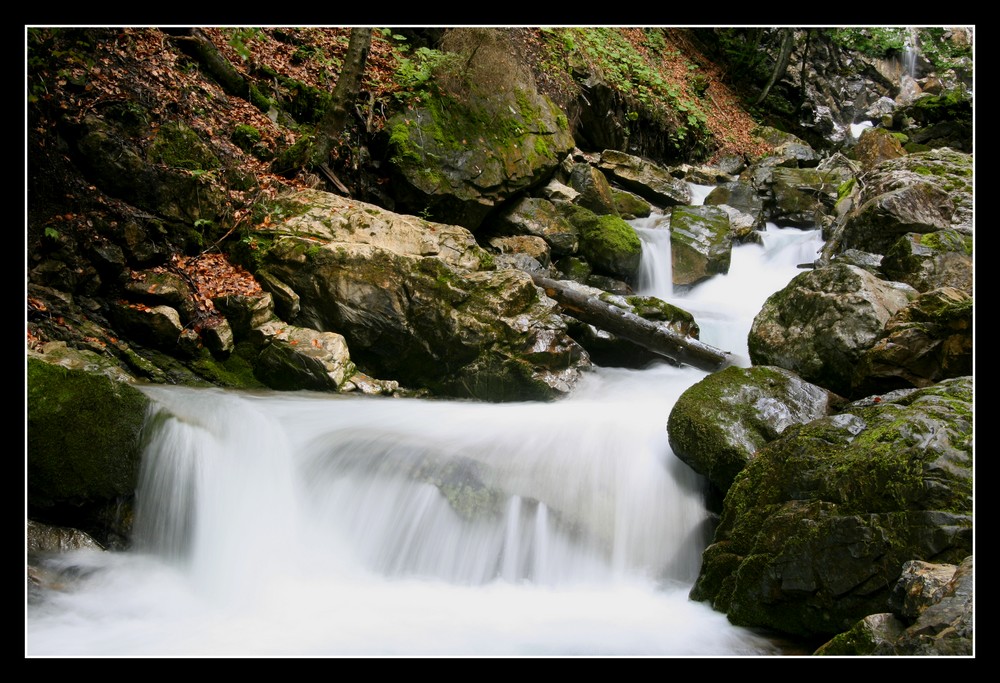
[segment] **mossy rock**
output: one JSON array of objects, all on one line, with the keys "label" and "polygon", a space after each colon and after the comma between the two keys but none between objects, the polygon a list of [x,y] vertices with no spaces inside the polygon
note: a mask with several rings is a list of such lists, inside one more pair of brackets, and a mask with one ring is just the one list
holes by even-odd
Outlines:
[{"label": "mossy rock", "polygon": [[170,122],[160,127],[157,135],[150,147],[148,158],[155,163],[160,163],[170,167],[196,171],[203,171],[219,168],[221,163],[209,146],[202,141],[194,130],[180,122]]},{"label": "mossy rock", "polygon": [[136,488],[141,456],[141,436],[149,400],[134,386],[100,375],[66,368],[29,357],[27,389],[27,489],[29,514],[40,521],[83,529],[103,542],[114,531],[104,526],[120,503],[131,500]]},{"label": "mossy rock", "polygon": [[958,563],[972,551],[972,377],[944,381],[926,389],[900,391],[853,403],[840,413],[789,428],[781,437],[767,444],[736,478],[727,495],[713,546],[703,555],[703,568],[694,595],[726,613],[733,624],[769,628],[800,636],[837,635],[868,615],[884,611],[891,591],[907,560]]},{"label": "mossy rock", "polygon": [[642,244],[634,228],[619,216],[611,215],[600,216],[585,208],[577,206],[562,207],[569,221],[580,231],[579,255],[589,263],[597,274],[603,274],[622,279],[628,282],[634,282],[637,275],[641,258]]}]

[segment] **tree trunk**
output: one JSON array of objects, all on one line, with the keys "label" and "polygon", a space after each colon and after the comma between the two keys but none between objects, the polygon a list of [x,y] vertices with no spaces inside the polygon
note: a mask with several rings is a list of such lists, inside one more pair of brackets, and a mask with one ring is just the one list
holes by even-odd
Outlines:
[{"label": "tree trunk", "polygon": [[545,290],[546,295],[558,302],[564,313],[584,322],[614,334],[678,363],[686,364],[703,370],[714,371],[721,369],[729,363],[729,354],[697,340],[677,333],[665,326],[646,319],[587,295],[581,293],[561,282],[537,275],[532,275],[534,283]]},{"label": "tree trunk", "polygon": [[196,28],[164,28],[163,31],[173,36],[175,42],[187,53],[196,59],[205,69],[222,87],[228,94],[249,99],[249,82],[244,77],[221,53],[210,39],[200,30]]},{"label": "tree trunk", "polygon": [[317,128],[317,138],[313,151],[312,158],[317,166],[327,163],[330,151],[345,127],[348,115],[359,93],[372,35],[372,28],[352,28],[347,52],[329,106]]},{"label": "tree trunk", "polygon": [[779,56],[768,82],[763,91],[754,104],[758,105],[763,102],[772,86],[783,76],[787,70],[791,53],[794,43],[794,30],[790,28],[780,29],[783,33]]},{"label": "tree trunk", "polygon": [[198,28],[164,28],[163,31],[172,37],[182,50],[197,60],[211,77],[216,80],[227,94],[243,98],[265,113],[273,106],[271,101],[257,90],[251,79],[244,76],[218,49],[209,37]]}]

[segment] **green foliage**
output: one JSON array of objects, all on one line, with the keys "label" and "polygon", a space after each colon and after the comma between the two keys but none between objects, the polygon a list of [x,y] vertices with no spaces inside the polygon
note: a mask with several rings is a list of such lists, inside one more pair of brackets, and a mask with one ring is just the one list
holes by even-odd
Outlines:
[{"label": "green foliage", "polygon": [[857,27],[855,28],[839,28],[830,30],[830,36],[833,42],[845,48],[856,51],[871,57],[885,57],[902,51],[905,47],[908,29],[904,27]]},{"label": "green foliage", "polygon": [[666,44],[662,28],[645,28],[645,46],[655,53],[663,53],[666,49]]},{"label": "green foliage", "polygon": [[258,27],[239,27],[226,30],[228,36],[228,43],[237,53],[243,61],[248,62],[252,60],[252,53],[248,44],[254,40],[264,36],[263,29]]},{"label": "green foliage", "polygon": [[316,138],[315,133],[303,132],[299,137],[296,142],[280,151],[272,164],[272,170],[276,173],[281,174],[312,166],[312,153],[315,146]]},{"label": "green foliage", "polygon": [[944,70],[953,66],[959,60],[972,58],[972,46],[954,42],[946,38],[946,29],[939,27],[927,27],[918,30],[918,43],[921,54],[933,64],[936,70]]},{"label": "green foliage", "polygon": [[[689,148],[693,138],[707,139],[710,135],[707,123],[707,117],[699,102],[707,90],[708,80],[704,77],[693,79],[688,87],[678,86],[664,78],[655,59],[648,58],[635,48],[618,30],[608,27],[590,28],[567,28],[555,30],[563,45],[577,46],[590,62],[600,70],[609,86],[616,90],[629,108],[629,120],[637,124],[644,118],[676,122],[673,134],[675,144],[680,148]],[[665,38],[659,29],[646,29],[646,40],[655,54],[662,54],[666,48]],[[697,69],[696,65],[689,65],[689,70]]]},{"label": "green foliage", "polygon": [[759,28],[718,28],[713,30],[713,37],[722,56],[722,60],[727,66],[733,80],[754,83],[766,81],[770,73],[767,48],[777,37],[776,33],[777,29]]},{"label": "green foliage", "polygon": [[401,104],[419,103],[428,97],[440,93],[435,78],[435,73],[446,68],[455,61],[456,56],[437,50],[425,47],[419,47],[408,57],[401,58],[394,74],[394,80],[400,89],[393,94]]}]

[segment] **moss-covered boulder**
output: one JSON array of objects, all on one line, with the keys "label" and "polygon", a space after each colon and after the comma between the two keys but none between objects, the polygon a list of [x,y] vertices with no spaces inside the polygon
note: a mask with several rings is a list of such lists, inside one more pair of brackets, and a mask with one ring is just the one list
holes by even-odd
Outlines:
[{"label": "moss-covered boulder", "polygon": [[906,133],[913,144],[934,148],[949,148],[967,153],[973,152],[973,96],[971,90],[954,89],[947,92],[922,96],[894,112],[894,121],[906,126]]},{"label": "moss-covered boulder", "polygon": [[804,637],[831,636],[849,629],[864,616],[884,612],[894,584],[908,560],[959,563],[972,551],[973,444],[972,439],[973,378],[950,379],[925,389],[909,390],[856,402],[837,414],[792,427],[761,450],[736,478],[724,501],[722,515],[712,544],[704,551],[702,569],[691,594],[694,599],[709,602],[734,624],[770,628]]},{"label": "moss-covered boulder", "polygon": [[624,219],[629,220],[648,217],[651,213],[652,209],[649,202],[634,193],[623,190],[612,188],[612,194],[618,214]]},{"label": "moss-covered boulder", "polygon": [[819,647],[813,654],[819,656],[869,656],[877,654],[879,650],[894,643],[904,631],[904,624],[892,613],[884,612],[866,616],[845,632],[839,634]]},{"label": "moss-covered boulder", "polygon": [[494,93],[492,98],[471,97],[461,100],[441,96],[428,98],[421,107],[407,110],[390,118],[387,123],[390,168],[394,177],[391,188],[399,211],[428,216],[439,222],[454,223],[475,231],[493,210],[515,195],[545,182],[575,144],[565,116],[548,98],[523,88],[509,99]]},{"label": "moss-covered boulder", "polygon": [[723,494],[728,490],[736,476],[766,444],[779,436],[790,426],[807,422],[830,414],[844,401],[827,390],[804,381],[793,373],[781,368],[762,366],[743,368],[733,366],[711,374],[684,391],[671,410],[667,425],[670,446],[676,456],[706,478]]},{"label": "moss-covered boulder", "polygon": [[948,228],[971,237],[973,230],[973,191],[972,186],[973,164],[971,155],[944,148],[888,160],[878,165],[867,174],[857,205],[846,218],[839,246],[841,250],[851,248],[883,254],[901,237],[909,233],[927,234]]},{"label": "moss-covered boulder", "polygon": [[29,517],[46,523],[77,528],[89,533],[105,545],[121,543],[127,535],[130,519],[127,511],[135,491],[141,455],[141,433],[149,400],[132,385],[102,375],[68,368],[29,355],[27,367],[27,500]]},{"label": "moss-covered boulder", "polygon": [[630,282],[634,282],[638,274],[642,250],[641,240],[633,227],[617,215],[606,215],[600,216],[581,206],[569,205],[559,205],[559,210],[579,232],[580,240],[578,253],[593,267],[595,274],[604,275]]},{"label": "moss-covered boulder", "polygon": [[733,238],[728,212],[716,206],[679,206],[671,208],[670,229],[670,243],[673,284],[677,286],[692,286],[715,275],[728,273],[731,261]]}]

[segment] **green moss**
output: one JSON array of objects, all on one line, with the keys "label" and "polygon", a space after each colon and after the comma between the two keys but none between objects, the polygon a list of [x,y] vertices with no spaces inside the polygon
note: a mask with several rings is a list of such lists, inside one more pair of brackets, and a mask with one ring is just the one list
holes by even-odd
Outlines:
[{"label": "green moss", "polygon": [[535,152],[540,156],[545,157],[550,156],[551,152],[546,141],[546,138],[538,134],[535,138]]},{"label": "green moss", "polygon": [[629,296],[625,299],[633,308],[636,314],[646,319],[658,321],[685,322],[693,325],[695,321],[694,316],[689,312],[655,297],[643,296]]},{"label": "green moss", "polygon": [[266,387],[254,375],[254,363],[257,353],[256,347],[248,342],[242,342],[235,347],[233,353],[222,359],[216,358],[207,350],[203,348],[198,358],[194,359],[190,364],[194,371],[216,386],[238,389],[257,389]]},{"label": "green moss", "polygon": [[252,126],[244,124],[238,124],[229,138],[245,152],[250,153],[254,146],[261,142],[262,137],[260,131],[256,128]]},{"label": "green moss", "polygon": [[110,500],[133,493],[139,464],[140,435],[149,401],[140,391],[130,385],[111,380],[103,376],[72,370],[31,358],[27,365],[27,443],[29,500],[33,505],[45,507],[61,503],[82,503],[95,500]]},{"label": "green moss", "polygon": [[814,654],[818,656],[833,656],[870,655],[874,653],[878,645],[866,623],[862,621],[849,630],[836,636],[818,649]]},{"label": "green moss", "polygon": [[973,252],[973,240],[971,236],[966,236],[950,230],[941,230],[928,233],[921,234],[920,239],[920,245],[942,252],[951,251],[959,251],[971,256]]},{"label": "green moss", "polygon": [[150,146],[149,159],[155,163],[161,163],[167,166],[195,171],[206,171],[218,168],[222,165],[207,145],[201,141],[197,134],[192,129],[181,123],[169,123],[160,127],[157,136]]},{"label": "green moss", "polygon": [[290,146],[280,151],[272,165],[273,170],[277,173],[286,173],[298,169],[311,166],[312,152],[315,146],[316,138],[314,134],[304,133]]},{"label": "green moss", "polygon": [[854,176],[839,185],[837,191],[837,203],[851,194],[857,184],[857,180]]},{"label": "green moss", "polygon": [[392,162],[397,165],[403,165],[407,163],[419,163],[421,157],[414,148],[411,142],[410,135],[411,131],[410,126],[410,120],[403,118],[399,118],[390,123],[389,147],[393,150]]},{"label": "green moss", "polygon": [[633,228],[620,217],[612,215],[598,216],[595,229],[590,230],[589,234],[585,234],[585,239],[594,240],[598,249],[608,249],[624,253],[641,253],[641,241]]}]

